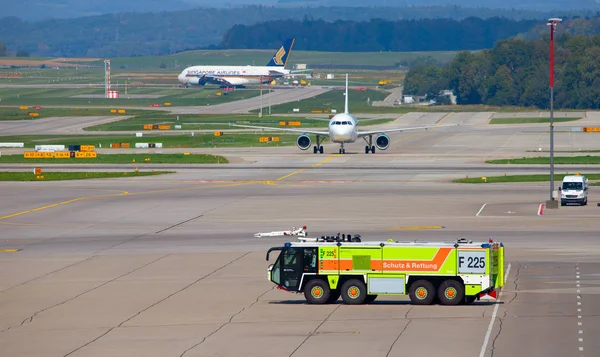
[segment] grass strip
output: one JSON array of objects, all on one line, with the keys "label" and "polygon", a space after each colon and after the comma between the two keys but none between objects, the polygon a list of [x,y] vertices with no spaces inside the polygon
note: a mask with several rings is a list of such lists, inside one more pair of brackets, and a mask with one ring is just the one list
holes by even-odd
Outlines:
[{"label": "grass strip", "polygon": [[130,172],[42,172],[41,175],[36,175],[31,172],[0,172],[0,181],[51,181],[74,180],[105,178],[139,177],[148,176],[152,176],[173,173],[172,171],[148,171],[138,172],[132,171]]},{"label": "grass strip", "polygon": [[[494,164],[550,164],[550,157],[533,157],[529,158],[523,157],[524,158],[506,159],[486,160],[485,163]],[[600,164],[600,156],[595,156],[587,155],[585,156],[559,157],[554,157],[554,164]]]},{"label": "grass strip", "polygon": [[[516,124],[537,123],[549,123],[551,118],[539,117],[529,117],[523,118],[511,117],[509,118],[495,118],[491,119],[490,124]],[[554,118],[554,122],[566,122],[580,120],[580,117],[565,117],[561,118]]]},{"label": "grass strip", "polygon": [[186,155],[182,153],[180,154],[98,154],[96,158],[74,158],[62,159],[50,158],[46,159],[42,158],[26,158],[22,155],[2,155],[0,158],[0,163],[15,163],[50,164],[130,164],[134,163],[157,164],[225,164],[229,162],[225,157],[203,154],[194,154]]},{"label": "grass strip", "polygon": [[[467,177],[465,178],[455,179],[451,182],[460,183],[501,183],[524,182],[550,182],[550,174],[538,174],[536,175],[518,175],[496,176],[489,176]],[[586,174],[585,176],[590,180],[600,180],[600,174]],[[571,174],[555,174],[554,177],[555,181],[562,181],[564,177]],[[485,181],[481,178],[485,177]],[[590,184],[595,186],[597,184]]]}]

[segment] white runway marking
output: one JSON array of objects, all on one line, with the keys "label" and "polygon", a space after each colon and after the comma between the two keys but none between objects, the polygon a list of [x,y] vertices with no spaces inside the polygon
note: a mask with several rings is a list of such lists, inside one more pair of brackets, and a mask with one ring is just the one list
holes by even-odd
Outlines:
[{"label": "white runway marking", "polygon": [[487,204],[486,202],[485,205],[484,203],[478,212],[477,212],[476,216],[480,216],[479,215],[483,210]]},{"label": "white runway marking", "polygon": [[[498,309],[500,305],[499,303],[496,303],[493,312],[484,340],[482,346],[479,357],[484,357],[492,330],[493,330],[493,326],[495,321]],[[511,265],[509,262],[507,269],[504,281],[505,286],[509,275],[511,267]],[[498,301],[499,301],[502,295],[503,291],[502,289],[498,297]]]}]

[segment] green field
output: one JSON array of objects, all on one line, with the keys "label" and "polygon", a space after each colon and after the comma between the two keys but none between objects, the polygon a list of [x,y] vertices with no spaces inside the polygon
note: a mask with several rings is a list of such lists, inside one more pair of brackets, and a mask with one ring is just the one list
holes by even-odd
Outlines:
[{"label": "green field", "polygon": [[[293,109],[299,109],[299,113],[310,113],[314,110],[335,110],[339,113],[343,112],[344,108],[344,90],[336,89],[324,93],[314,97],[294,102],[273,106],[271,108],[272,113],[278,114],[281,113],[294,113]],[[350,112],[359,113],[368,113],[378,110],[387,108],[376,108],[371,105],[373,101],[380,101],[386,98],[389,94],[388,92],[377,90],[368,89],[365,91],[349,90],[349,102]],[[258,112],[257,109],[251,112]]]},{"label": "green field", "polygon": [[[41,117],[46,116],[44,106],[66,106],[72,108],[90,106],[98,106],[119,109],[119,107],[145,107],[149,108],[155,103],[162,105],[168,101],[174,106],[197,106],[214,105],[258,96],[261,92],[256,89],[237,89],[233,91],[221,91],[217,88],[210,89],[193,87],[189,88],[165,87],[137,88],[138,87],[128,88],[127,95],[121,87],[120,98],[114,99],[103,98],[104,92],[103,88],[88,88],[84,86],[80,88],[57,88],[53,87],[45,88],[20,87],[16,88],[0,88],[1,106],[43,106],[39,112]],[[136,98],[135,95],[152,96],[152,98]],[[222,95],[217,95],[220,91]]]},{"label": "green field", "polygon": [[[476,177],[456,179],[452,180],[452,182],[459,183],[499,183],[522,182],[550,182],[550,175],[541,174],[539,175],[523,175],[501,176],[487,176],[486,180],[482,180],[482,176]],[[585,176],[590,180],[600,180],[600,174],[586,174]],[[559,182],[563,180],[563,177],[568,174],[555,174],[554,177],[555,181]]]},{"label": "green field", "polygon": [[[235,147],[254,147],[287,146],[296,144],[296,140],[299,134],[282,134],[282,132],[273,130],[275,131],[262,131],[258,134],[254,132],[250,133],[230,133],[224,132],[223,136],[216,137],[211,133],[203,133],[192,136],[190,134],[170,135],[152,134],[144,133],[144,136],[139,138],[134,135],[65,135],[61,136],[49,135],[35,135],[13,136],[0,137],[1,142],[23,142],[26,148],[33,148],[37,145],[87,145],[93,145],[97,148],[101,147],[104,149],[111,148],[111,143],[129,143],[131,148],[135,148],[135,143],[162,143],[163,148],[212,148]],[[279,141],[268,142],[264,143],[259,141],[259,137],[278,137]],[[0,157],[0,162],[2,162],[4,155]]]},{"label": "green field", "polygon": [[[170,131],[187,130],[207,130],[230,129],[240,129],[235,127],[230,127],[229,123],[235,124],[280,127],[279,122],[300,122],[301,126],[293,128],[304,128],[327,127],[328,114],[324,113],[320,119],[301,117],[289,117],[264,115],[260,119],[257,114],[249,115],[175,115],[159,112],[146,112],[131,118],[115,122],[103,124],[86,128],[85,131],[124,131],[137,130],[142,131],[144,126],[148,124],[154,125],[171,125]],[[369,120],[373,125],[386,123],[394,119],[387,119]],[[174,125],[181,125],[181,129],[176,129]]]},{"label": "green field", "polygon": [[61,159],[26,159],[21,155],[4,155],[0,156],[0,163],[24,163],[47,164],[130,164],[134,163],[147,164],[224,164],[229,163],[227,159],[221,156],[217,156],[202,154],[193,154],[189,155],[179,154],[135,154],[98,154],[97,158]]},{"label": "green field", "polygon": [[[526,118],[495,118],[491,119],[490,124],[515,124],[536,123],[550,123],[550,118],[538,117],[528,117]],[[580,120],[580,117],[564,117],[560,118],[554,118],[554,122],[566,122]]]},{"label": "green field", "polygon": [[[158,69],[162,62],[168,67],[164,70],[179,71],[188,66],[201,64],[208,65],[252,65],[261,66],[267,64],[276,49],[270,50],[205,50],[189,51],[167,56],[112,58],[111,63],[113,71],[125,69],[129,70],[138,69]],[[288,68],[293,68],[297,64],[307,64],[309,68],[316,65],[339,65],[382,66],[397,67],[397,63],[401,61],[411,61],[418,58],[431,57],[442,62],[447,62],[453,59],[457,52],[453,51],[429,52],[333,52],[297,51],[292,49],[287,65]],[[175,68],[176,64],[180,68]]]},{"label": "green field", "polygon": [[[27,110],[22,110],[18,108],[10,107],[0,107],[0,121],[5,120],[35,120],[50,117],[85,116],[123,116],[134,115],[138,116],[151,115],[154,113],[163,114],[163,111],[149,110],[142,110],[130,109],[126,110],[124,114],[112,113],[110,108],[43,108],[40,110],[36,110],[31,107]],[[28,116],[28,112],[37,112],[40,116],[34,117]]]},{"label": "green field", "polygon": [[159,171],[139,172],[132,171],[134,172],[42,172],[41,175],[36,175],[31,172],[0,172],[0,181],[47,181],[70,180],[95,179],[98,178],[112,178],[135,177],[151,176],[172,173],[171,171]]},{"label": "green field", "polygon": [[[512,159],[506,159],[486,160],[485,163],[494,164],[550,164],[550,157],[536,157],[528,158],[522,157],[524,158]],[[586,155],[587,156],[558,157],[554,156],[554,164],[600,164],[600,156],[596,156]]]}]

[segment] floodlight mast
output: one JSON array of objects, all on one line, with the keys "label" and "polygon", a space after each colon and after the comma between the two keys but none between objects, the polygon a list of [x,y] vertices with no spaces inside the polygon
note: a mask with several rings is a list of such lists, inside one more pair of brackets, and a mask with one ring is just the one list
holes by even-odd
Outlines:
[{"label": "floodlight mast", "polygon": [[558,23],[563,20],[559,18],[550,18],[547,23],[550,28],[550,201],[555,201],[554,194],[554,126],[553,103],[554,75],[554,35],[555,29]]}]

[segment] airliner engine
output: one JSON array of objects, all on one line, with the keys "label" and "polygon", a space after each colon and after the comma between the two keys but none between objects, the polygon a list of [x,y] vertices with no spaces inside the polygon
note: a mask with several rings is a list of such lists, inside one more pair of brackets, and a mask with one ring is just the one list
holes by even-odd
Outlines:
[{"label": "airliner engine", "polygon": [[305,134],[303,134],[299,136],[297,140],[297,146],[302,150],[307,150],[311,145],[311,140],[309,136]]},{"label": "airliner engine", "polygon": [[206,80],[205,76],[201,76],[203,77],[197,77],[191,78],[189,79],[189,83],[193,85],[199,85],[203,86],[207,83]]},{"label": "airliner engine", "polygon": [[386,150],[389,146],[390,142],[390,138],[387,135],[382,133],[376,137],[375,143],[377,148],[380,150]]}]

